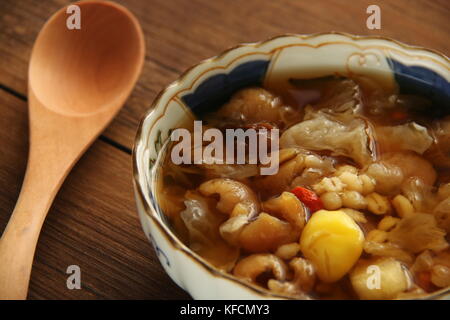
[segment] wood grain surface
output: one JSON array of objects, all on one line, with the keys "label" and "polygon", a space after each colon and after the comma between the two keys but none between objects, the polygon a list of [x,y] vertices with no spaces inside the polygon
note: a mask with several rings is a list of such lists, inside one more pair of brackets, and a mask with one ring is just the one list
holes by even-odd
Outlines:
[{"label": "wood grain surface", "polygon": [[[29,295],[29,299],[182,299],[190,297],[175,285],[163,271],[150,245],[144,237],[135,210],[131,179],[131,158],[130,153],[139,119],[148,108],[156,94],[188,67],[239,43],[263,40],[284,33],[298,33],[303,34],[328,31],[342,31],[360,35],[375,34],[391,37],[409,44],[428,47],[450,55],[450,0],[359,0],[355,1],[341,0],[240,0],[117,0],[131,10],[141,22],[146,37],[147,53],[143,72],[136,87],[122,111],[76,166],[64,184],[49,214],[39,241],[32,273]],[[64,0],[1,0],[0,6],[0,181],[2,188],[0,195],[0,229],[4,227],[14,207],[26,166],[27,144],[27,76],[28,62],[34,40],[41,27],[51,14],[71,2]],[[68,290],[66,286],[66,267],[73,264],[80,265],[82,273],[82,290]],[[381,7],[381,30],[367,30],[366,25],[366,9],[372,3]]]}]

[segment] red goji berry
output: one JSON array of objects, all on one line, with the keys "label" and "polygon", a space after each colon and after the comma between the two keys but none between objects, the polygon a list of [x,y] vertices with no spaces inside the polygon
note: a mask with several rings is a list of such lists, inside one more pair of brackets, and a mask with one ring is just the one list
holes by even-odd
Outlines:
[{"label": "red goji berry", "polygon": [[301,187],[296,187],[290,192],[297,196],[298,199],[304,203],[304,205],[308,207],[311,213],[323,209],[323,204],[321,200],[316,193],[308,189]]}]

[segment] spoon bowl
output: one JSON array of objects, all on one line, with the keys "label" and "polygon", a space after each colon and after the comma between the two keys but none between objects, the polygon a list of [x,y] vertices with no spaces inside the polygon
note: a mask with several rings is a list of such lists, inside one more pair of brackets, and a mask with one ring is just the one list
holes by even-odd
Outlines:
[{"label": "spoon bowl", "polygon": [[121,106],[116,101],[123,101],[128,95],[139,73],[142,62],[142,54],[143,40],[137,20],[125,9],[114,4],[106,2],[79,2],[81,17],[81,29],[69,30],[66,25],[67,15],[63,9],[50,18],[41,31],[34,46],[29,68],[29,84],[38,100],[46,107],[56,112],[68,115],[88,115],[108,108]]},{"label": "spoon bowl", "polygon": [[74,4],[80,8],[81,20],[81,29],[69,30],[65,22],[69,16],[64,8],[55,13],[46,23],[39,34],[33,48],[30,62],[28,90],[30,138],[27,170],[18,200],[7,226],[0,239],[0,299],[26,299],[34,253],[41,229],[48,211],[61,185],[75,163],[122,107],[135,84],[142,68],[145,54],[144,38],[138,21],[127,9],[114,3],[101,1],[83,1]]}]

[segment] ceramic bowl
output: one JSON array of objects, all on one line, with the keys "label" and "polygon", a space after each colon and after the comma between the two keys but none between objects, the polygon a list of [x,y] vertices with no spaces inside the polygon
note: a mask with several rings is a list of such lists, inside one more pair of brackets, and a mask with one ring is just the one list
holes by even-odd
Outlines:
[{"label": "ceramic bowl", "polygon": [[[234,277],[215,268],[180,241],[171,229],[157,203],[155,191],[158,156],[162,156],[161,150],[172,129],[189,126],[197,113],[201,112],[210,107],[220,105],[228,99],[232,93],[244,87],[280,81],[287,78],[312,78],[330,75],[367,75],[380,78],[386,86],[399,86],[401,93],[420,93],[439,101],[441,106],[450,108],[450,62],[447,57],[431,50],[406,45],[393,40],[377,37],[363,37],[337,33],[326,33],[310,35],[284,35],[263,42],[239,45],[190,68],[158,95],[148,113],[143,117],[138,130],[133,151],[134,183],[137,208],[144,232],[153,245],[161,264],[172,279],[195,299],[252,299],[281,298],[255,286],[250,285]],[[434,294],[431,298],[450,298],[449,289]]]}]

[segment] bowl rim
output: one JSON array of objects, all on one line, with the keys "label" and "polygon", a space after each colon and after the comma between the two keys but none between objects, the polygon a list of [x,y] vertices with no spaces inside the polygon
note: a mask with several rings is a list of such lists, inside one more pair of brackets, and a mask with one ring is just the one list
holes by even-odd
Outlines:
[{"label": "bowl rim", "polygon": [[[141,139],[144,122],[152,116],[165,93],[169,90],[181,84],[190,73],[199,66],[214,63],[230,52],[243,47],[251,47],[256,48],[272,41],[282,38],[294,37],[303,40],[307,40],[321,36],[334,35],[342,36],[351,41],[366,40],[380,40],[384,42],[393,43],[399,46],[406,51],[420,51],[430,53],[444,59],[446,63],[450,63],[450,58],[440,51],[419,46],[406,44],[393,38],[377,35],[356,35],[344,32],[331,31],[306,34],[284,33],[264,40],[255,42],[243,43],[227,48],[218,54],[192,65],[180,74],[176,79],[159,91],[153,100],[149,108],[142,116],[137,129],[132,150],[132,159],[133,183],[135,192],[143,206],[146,216],[148,216],[174,250],[178,250],[183,253],[200,267],[214,277],[220,277],[228,280],[240,286],[241,288],[249,290],[265,298],[280,299],[298,299],[284,295],[274,293],[266,289],[245,281],[227,272],[221,270],[215,267],[198,254],[194,252],[175,235],[166,224],[161,221],[156,217],[157,213],[155,208],[147,201],[139,181],[139,174],[137,154],[136,149],[138,144]],[[407,300],[426,300],[437,299],[450,293],[450,288],[444,288],[427,295],[412,298]]]}]

